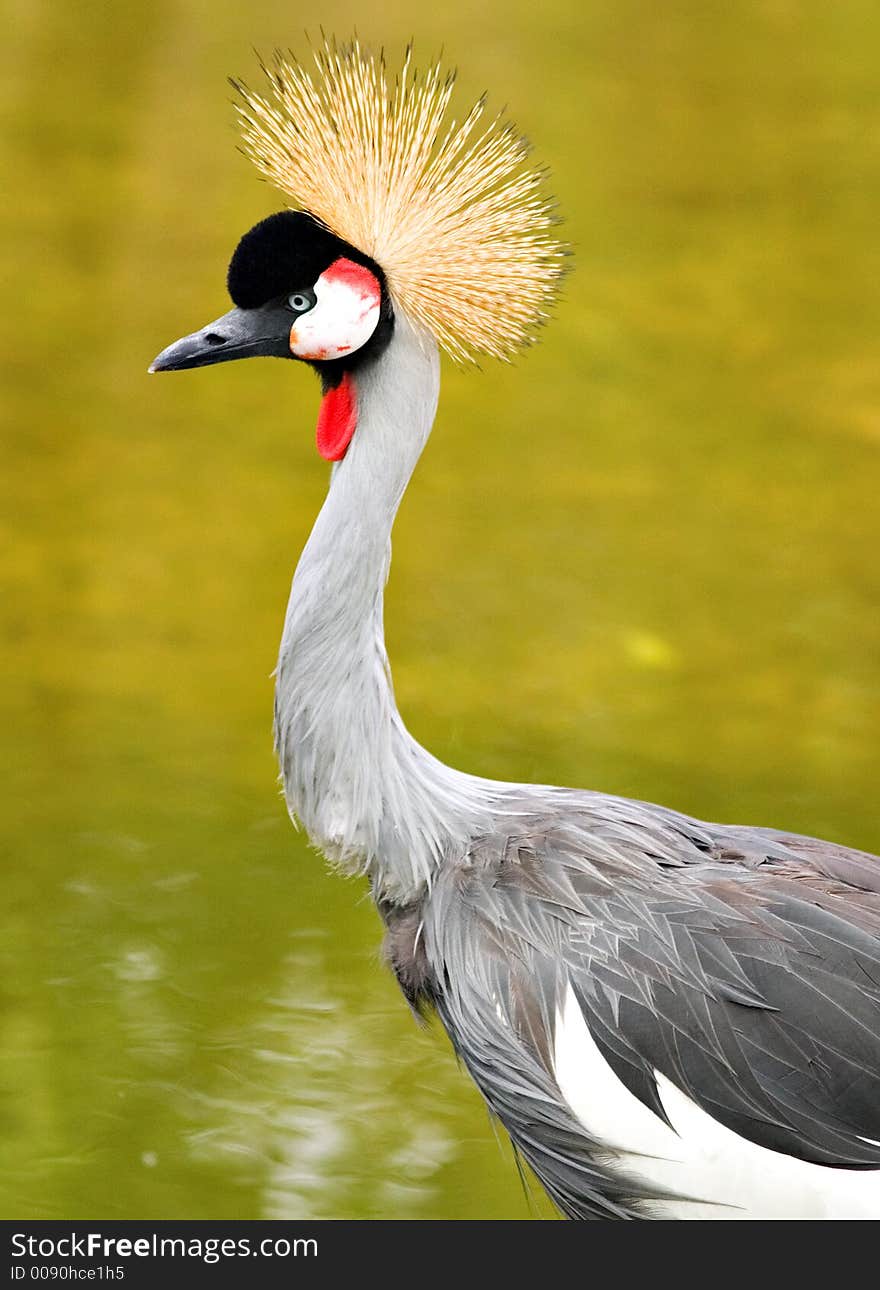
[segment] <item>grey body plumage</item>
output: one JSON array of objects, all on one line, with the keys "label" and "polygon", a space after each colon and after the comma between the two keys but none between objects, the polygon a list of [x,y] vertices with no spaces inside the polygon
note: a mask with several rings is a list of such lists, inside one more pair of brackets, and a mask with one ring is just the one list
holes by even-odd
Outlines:
[{"label": "grey body plumage", "polygon": [[430,893],[408,910],[384,906],[390,961],[412,1003],[436,1007],[463,1062],[557,1204],[570,1217],[650,1217],[663,1196],[626,1171],[610,1169],[606,1145],[591,1138],[559,1094],[553,1067],[554,1025],[566,981],[571,981],[594,1038],[619,1079],[650,1109],[665,1119],[654,1072],[660,1070],[717,1120],[753,1142],[819,1165],[880,1168],[880,863],[861,852],[766,830],[705,824],[657,806],[597,794],[539,789],[523,797],[521,822],[512,830],[506,820],[447,863]]},{"label": "grey body plumage", "polygon": [[704,824],[661,807],[600,794],[476,779],[437,762],[407,732],[395,705],[381,631],[392,519],[433,420],[439,376],[431,341],[399,318],[390,346],[360,382],[361,420],[351,451],[334,469],[330,492],[294,580],[278,671],[277,737],[288,802],[322,849],[348,870],[367,873],[388,930],[390,960],[411,1003],[436,1009],[455,1047],[489,1104],[564,1213],[574,1216],[651,1216],[669,1193],[618,1166],[560,1093],[554,1048],[565,990],[572,987],[595,1044],[619,1082],[664,1123],[669,1121],[656,1085],[658,1071],[721,1124],[748,1141],[803,1162],[854,1169],[880,1168],[880,862],[865,853],[765,829]]}]

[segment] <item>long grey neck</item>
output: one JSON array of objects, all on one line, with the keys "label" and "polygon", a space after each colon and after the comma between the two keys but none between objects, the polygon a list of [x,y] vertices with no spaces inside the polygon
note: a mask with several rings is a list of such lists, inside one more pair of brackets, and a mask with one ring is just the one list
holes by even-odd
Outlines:
[{"label": "long grey neck", "polygon": [[390,565],[390,535],[397,509],[431,429],[439,391],[439,362],[435,344],[398,315],[392,340],[381,358],[356,378],[358,425],[345,457],[333,470],[329,492],[295,572],[282,640],[276,682],[276,743],[289,810],[303,822],[311,840],[347,871],[369,874],[377,897],[406,903],[422,891],[445,856],[486,827],[499,786],[459,773],[437,761],[410,736],[397,712],[384,640],[383,593]]}]

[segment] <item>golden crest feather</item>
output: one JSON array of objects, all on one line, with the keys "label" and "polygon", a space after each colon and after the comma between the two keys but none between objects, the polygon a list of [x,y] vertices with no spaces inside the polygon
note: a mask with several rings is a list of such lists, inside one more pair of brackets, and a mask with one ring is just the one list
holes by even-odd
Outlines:
[{"label": "golden crest feather", "polygon": [[544,172],[525,164],[529,146],[513,127],[497,118],[480,127],[486,104],[481,98],[459,122],[448,114],[455,78],[435,64],[422,74],[413,68],[411,48],[390,89],[383,55],[375,56],[355,41],[342,45],[327,39],[314,53],[313,71],[292,56],[277,55],[266,71],[270,92],[266,97],[237,82],[244,149],[259,169],[295,206],[308,211],[335,234],[375,260],[383,268],[395,304],[430,333],[455,359],[468,360],[483,354],[506,358],[534,339],[536,326],[545,319],[563,270],[565,249],[553,234],[554,215],[543,190]]}]

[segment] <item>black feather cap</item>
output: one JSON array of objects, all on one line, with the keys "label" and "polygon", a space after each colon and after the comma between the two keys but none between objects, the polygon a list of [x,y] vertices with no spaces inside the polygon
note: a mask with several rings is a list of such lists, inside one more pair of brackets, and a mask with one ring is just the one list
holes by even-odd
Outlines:
[{"label": "black feather cap", "polygon": [[380,267],[372,260],[322,226],[308,212],[287,210],[269,216],[258,223],[242,237],[231,259],[227,276],[228,293],[236,306],[247,309],[259,307],[276,298],[314,285],[320,275],[337,259],[344,257],[368,268],[378,279],[385,295],[386,289],[385,277]]}]

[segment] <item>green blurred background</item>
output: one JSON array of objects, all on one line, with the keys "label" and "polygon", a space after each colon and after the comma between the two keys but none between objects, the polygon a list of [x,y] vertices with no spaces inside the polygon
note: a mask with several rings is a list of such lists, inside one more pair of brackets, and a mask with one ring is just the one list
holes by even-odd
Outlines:
[{"label": "green blurred background", "polygon": [[[240,364],[155,380],[145,370],[158,349],[225,310],[224,269],[239,234],[281,203],[236,151],[226,74],[253,75],[253,47],[302,46],[304,11],[281,1],[133,0],[123,5],[5,0],[0,48],[3,131],[2,272],[3,454],[0,565],[5,610],[2,665],[9,705],[0,730],[3,866],[0,1212],[4,1217],[518,1217],[541,1215],[441,1033],[418,1031],[377,955],[379,928],[362,885],[336,879],[287,823],[271,748],[272,672],[290,575],[328,481],[312,440],[319,391],[308,371],[277,363]],[[446,369],[437,428],[399,518],[386,622],[399,702],[412,731],[445,760],[484,775],[582,785],[659,801],[707,818],[773,824],[880,850],[876,783],[880,708],[878,584],[880,410],[880,171],[879,10],[868,0],[571,1],[361,5],[328,0],[315,20],[399,52],[412,34],[423,62],[442,48],[461,69],[462,100],[488,89],[532,138],[548,166],[577,260],[556,320],[533,355],[479,374]]]}]

